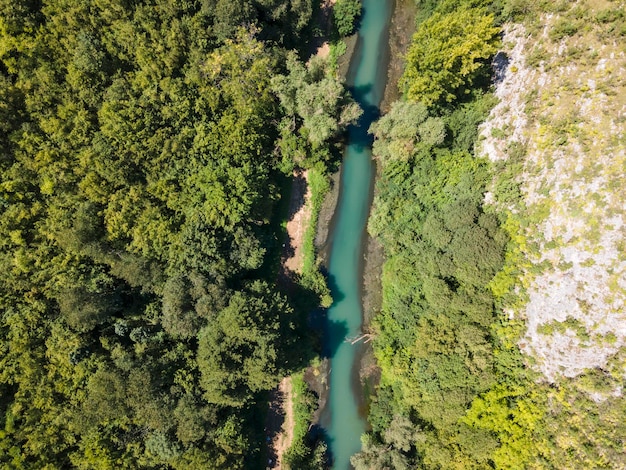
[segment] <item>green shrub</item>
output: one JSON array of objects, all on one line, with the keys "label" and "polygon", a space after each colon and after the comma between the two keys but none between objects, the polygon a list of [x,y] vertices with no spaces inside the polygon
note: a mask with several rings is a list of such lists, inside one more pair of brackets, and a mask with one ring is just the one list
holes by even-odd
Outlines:
[{"label": "green shrub", "polygon": [[317,223],[322,203],[326,194],[330,189],[330,183],[324,169],[318,166],[310,170],[308,179],[311,192],[311,216],[308,226],[304,235],[303,246],[303,268],[301,281],[302,285],[318,294],[320,298],[320,305],[325,308],[329,308],[332,303],[332,298],[324,277],[319,270],[314,240],[317,228]]},{"label": "green shrub", "polygon": [[338,41],[330,44],[330,49],[328,59],[328,67],[331,72],[336,72],[338,68],[338,62],[339,58],[345,54],[347,50],[347,44],[342,40]]},{"label": "green shrub", "polygon": [[315,395],[309,388],[305,381],[303,371],[292,375],[293,407],[294,418],[293,439],[292,444],[284,455],[284,461],[288,469],[299,470],[315,470],[326,468],[326,445],[322,442],[310,442],[308,432],[311,422],[313,413],[317,404],[317,400]]},{"label": "green shrub", "polygon": [[549,55],[546,49],[542,45],[538,45],[526,56],[526,65],[530,67],[538,67],[541,63],[549,58]]},{"label": "green shrub", "polygon": [[558,41],[566,37],[573,36],[578,30],[580,26],[579,22],[563,18],[556,22],[556,23],[549,33],[549,37],[553,40]]},{"label": "green shrub", "polygon": [[338,0],[333,9],[333,20],[336,28],[340,36],[344,37],[353,33],[357,22],[361,14],[362,6],[360,0]]}]

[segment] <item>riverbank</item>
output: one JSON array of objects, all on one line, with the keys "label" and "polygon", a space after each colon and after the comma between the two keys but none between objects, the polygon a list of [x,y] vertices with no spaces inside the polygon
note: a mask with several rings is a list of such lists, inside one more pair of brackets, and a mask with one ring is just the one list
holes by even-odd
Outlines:
[{"label": "riverbank", "polygon": [[358,124],[348,129],[346,146],[342,161],[342,173],[337,205],[329,233],[328,279],[333,297],[333,302],[326,315],[324,333],[324,351],[331,361],[329,382],[330,386],[327,405],[321,414],[321,426],[327,435],[334,468],[341,470],[350,468],[350,458],[361,449],[360,435],[366,431],[366,410],[363,406],[363,388],[359,375],[363,347],[362,343],[356,344],[350,340],[362,336],[362,286],[364,238],[372,195],[374,171],[371,155],[371,138],[368,134],[369,125],[379,117],[378,106],[382,100],[387,77],[388,49],[388,31],[393,9],[393,1],[365,0],[356,44],[346,80],[355,100],[364,111]]},{"label": "riverbank", "polygon": [[289,214],[286,225],[287,239],[283,247],[283,254],[281,262],[281,271],[284,276],[291,277],[295,274],[302,274],[303,264],[305,255],[304,250],[304,238],[311,220],[311,189],[308,181],[309,175],[309,171],[297,169],[293,173],[293,179],[289,209]]},{"label": "riverbank", "polygon": [[[380,107],[382,115],[389,110],[391,103],[399,99],[401,95],[397,85],[404,69],[404,57],[410,43],[410,39],[415,29],[414,21],[417,8],[412,0],[396,0],[389,32],[389,52],[390,56],[387,77],[387,83]],[[368,325],[381,304],[381,297],[380,278],[382,270],[383,258],[382,248],[376,240],[367,235],[364,257],[363,288],[363,307],[364,325]],[[339,194],[339,183],[342,173],[338,171],[331,176],[331,188],[323,202],[319,215],[316,239],[316,247],[326,267],[328,256],[328,250],[330,243],[329,234],[332,230],[332,222]],[[348,51],[340,63],[339,73],[344,79],[347,77],[349,61],[353,54],[357,39],[353,36],[346,41],[348,45]]]},{"label": "riverbank", "polygon": [[[305,450],[305,438],[311,426],[311,414],[315,424],[318,420],[318,411],[324,407],[328,393],[328,361],[324,360],[282,380],[279,386],[270,393],[269,411],[265,428],[268,444],[266,469],[290,468],[291,459],[298,459]],[[286,235],[282,248],[279,281],[285,291],[292,293],[303,285],[315,284],[318,277],[323,281],[318,264],[318,216],[329,189],[338,185],[338,179],[321,173],[316,169],[310,170],[294,169],[285,229]],[[334,0],[323,0],[316,20],[324,32],[311,43],[311,54],[326,59],[332,48],[329,43],[332,25],[330,19]],[[345,78],[356,42],[356,35],[344,39],[346,53],[335,59],[334,69],[339,76]],[[318,396],[317,405],[308,404],[308,395],[312,392]],[[330,305],[330,296],[321,299],[323,306]],[[299,393],[294,393],[294,380],[298,386]]]},{"label": "riverbank", "polygon": [[[389,30],[389,62],[386,86],[380,108],[381,114],[385,114],[389,109],[392,103],[400,98],[401,94],[398,87],[398,83],[404,70],[404,57],[408,49],[415,27],[416,6],[413,0],[396,0]],[[362,298],[363,314],[363,331],[369,333],[371,322],[382,306],[382,270],[385,259],[383,248],[379,241],[367,233],[364,253]],[[360,379],[364,385],[366,395],[373,393],[379,378],[379,370],[374,357],[372,348],[368,345],[364,350],[361,360]],[[380,176],[379,167],[374,159],[376,169],[373,193],[376,198],[376,182]],[[365,396],[366,403],[369,398]]]},{"label": "riverbank", "polygon": [[[404,56],[409,46],[411,37],[415,29],[414,23],[416,8],[413,0],[395,0],[389,31],[389,63],[387,73],[387,82],[380,107],[381,113],[385,113],[393,102],[401,97],[397,84],[404,70]],[[362,279],[363,331],[367,332],[374,316],[381,309],[382,299],[382,291],[381,280],[384,257],[383,249],[378,240],[366,234]],[[332,240],[329,236],[332,232],[333,219],[339,196],[339,184],[341,177],[341,169],[330,176],[330,188],[319,212],[315,245],[324,266],[328,267],[329,248]],[[311,388],[319,397],[319,408],[314,417],[314,425],[319,422],[321,409],[326,405],[328,392],[328,361],[324,359],[321,368],[307,372],[305,379]],[[359,375],[368,395],[373,391],[378,380],[378,371],[371,347],[366,347],[362,355]],[[348,50],[339,63],[338,73],[346,80],[350,61],[353,56],[356,44],[356,35],[347,39]],[[376,181],[379,175],[376,167]],[[366,404],[367,396],[362,405]]]},{"label": "riverbank", "polygon": [[389,111],[391,103],[400,99],[401,95],[398,85],[400,79],[404,71],[405,63],[404,57],[408,50],[415,28],[415,21],[417,10],[414,0],[395,0],[394,10],[389,31],[389,45],[390,57],[387,82],[383,99],[380,106],[381,114],[385,114]]},{"label": "riverbank", "polygon": [[282,379],[278,387],[270,392],[269,409],[265,427],[266,437],[269,444],[266,469],[281,470],[283,467],[283,456],[292,444],[293,440],[294,432],[293,394],[292,377],[290,376]]},{"label": "riverbank", "polygon": [[[333,221],[339,195],[341,172],[339,171],[330,176],[330,189],[326,194],[316,217],[311,214],[311,198],[307,175],[295,175],[290,214],[291,223],[287,226],[288,240],[282,266],[292,273],[302,273],[304,233],[309,231],[305,225],[317,222],[316,226],[313,252],[316,252],[324,267],[328,267]],[[388,43],[389,65],[387,69],[387,82],[381,104],[381,110],[386,112],[390,103],[399,98],[397,83],[403,71],[403,57],[411,36],[407,31],[412,32],[415,7],[410,0],[397,0],[394,4],[388,35]],[[381,290],[381,275],[384,258],[382,248],[378,241],[365,233],[364,246],[360,277],[362,279],[360,295],[363,309],[363,331],[367,331],[372,318],[380,309],[382,299]],[[359,367],[354,369],[353,385],[360,388],[364,384],[364,392],[357,400],[361,411],[365,416],[369,393],[373,391],[377,381],[377,367],[370,347],[361,344],[357,355]],[[306,368],[304,379],[308,386],[318,397],[317,404],[318,408],[314,414],[312,425],[318,425],[321,413],[328,401],[330,368],[328,359],[324,359],[314,367]],[[357,49],[357,35],[344,39],[346,46],[346,53],[337,59],[337,72],[344,80],[348,78],[349,65]],[[293,434],[293,425],[285,427],[288,420],[284,419],[279,425],[280,433],[274,441],[274,468],[281,468],[281,455],[287,448],[282,444],[287,434]],[[282,416],[286,418],[286,402],[291,400],[291,396],[279,393],[278,400],[282,408]],[[373,193],[375,181],[373,179],[369,194]]]}]

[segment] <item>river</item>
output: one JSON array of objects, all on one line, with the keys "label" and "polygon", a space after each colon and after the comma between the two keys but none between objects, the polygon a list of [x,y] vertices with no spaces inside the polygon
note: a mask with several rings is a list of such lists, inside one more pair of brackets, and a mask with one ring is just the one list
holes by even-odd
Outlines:
[{"label": "river", "polygon": [[347,339],[360,335],[362,323],[362,298],[361,291],[365,227],[372,199],[373,165],[371,159],[371,137],[366,133],[369,126],[379,115],[378,107],[383,95],[387,76],[388,58],[388,27],[393,7],[393,0],[363,0],[363,13],[359,27],[357,44],[348,75],[348,83],[354,97],[365,111],[358,125],[350,128],[348,132],[348,143],[343,160],[339,199],[334,219],[334,224],[328,270],[329,280],[334,302],[329,310],[325,338],[325,347],[330,359],[329,397],[322,424],[327,432],[334,470],[350,470],[350,456],[361,449],[360,437],[366,428],[362,400],[363,391],[359,379],[359,369],[362,344],[351,345]]}]

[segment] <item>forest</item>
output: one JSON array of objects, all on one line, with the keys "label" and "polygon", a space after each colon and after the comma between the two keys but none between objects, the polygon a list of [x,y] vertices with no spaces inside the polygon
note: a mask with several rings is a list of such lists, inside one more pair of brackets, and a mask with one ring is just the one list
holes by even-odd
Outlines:
[{"label": "forest", "polygon": [[[318,5],[311,0],[161,0],[25,1],[0,1],[0,174],[0,266],[5,274],[0,282],[0,465],[4,468],[181,468],[260,468],[268,389],[310,360],[316,338],[304,330],[306,317],[276,284],[282,238],[280,222],[293,166],[318,168],[321,174],[334,158],[342,130],[361,113],[341,83],[322,60],[304,63]],[[326,285],[319,281],[309,289],[308,298],[319,303]]]}]

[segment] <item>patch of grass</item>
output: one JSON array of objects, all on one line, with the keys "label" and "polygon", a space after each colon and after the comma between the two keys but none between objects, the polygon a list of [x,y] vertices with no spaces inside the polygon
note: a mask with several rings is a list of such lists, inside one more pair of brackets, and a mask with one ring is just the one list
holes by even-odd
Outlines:
[{"label": "patch of grass", "polygon": [[504,129],[494,127],[491,129],[491,133],[492,137],[499,139],[503,139],[506,138],[507,135]]},{"label": "patch of grass", "polygon": [[612,332],[608,332],[607,334],[603,335],[598,335],[594,336],[594,339],[597,345],[613,345],[617,343],[617,336]]},{"label": "patch of grass", "polygon": [[585,300],[577,299],[577,302],[581,310],[585,315],[589,314],[591,307],[591,305]]},{"label": "patch of grass", "polygon": [[308,387],[305,381],[303,372],[298,372],[292,376],[293,409],[294,413],[294,444],[297,442],[303,442],[307,433],[311,420],[312,414],[316,407],[316,397]]},{"label": "patch of grass", "polygon": [[544,335],[549,336],[557,332],[564,335],[569,330],[573,331],[578,339],[583,343],[587,343],[591,340],[587,327],[579,320],[573,317],[569,316],[563,321],[552,321],[542,324],[537,327],[537,332]]},{"label": "patch of grass", "polygon": [[339,40],[330,44],[330,49],[328,59],[328,69],[331,74],[336,74],[338,69],[338,62],[339,58],[345,54],[347,50],[347,45],[343,40]]},{"label": "patch of grass", "polygon": [[525,61],[526,65],[530,67],[538,67],[541,63],[546,61],[549,57],[549,54],[546,48],[543,45],[539,44],[534,47],[530,53],[526,56]]},{"label": "patch of grass", "polygon": [[587,392],[605,393],[610,393],[613,389],[614,385],[610,377],[603,371],[595,369],[591,369],[583,375],[577,379],[579,388]]},{"label": "patch of grass", "polygon": [[294,418],[293,439],[292,444],[282,457],[287,469],[300,470],[320,470],[326,467],[325,457],[326,451],[326,446],[323,442],[310,440],[309,431],[313,413],[317,405],[317,399],[304,380],[304,372],[302,371],[292,375],[291,379],[292,383],[293,414]]},{"label": "patch of grass", "polygon": [[589,258],[583,262],[581,264],[582,267],[591,267],[595,265],[596,264],[595,260],[591,257]]},{"label": "patch of grass", "polygon": [[320,271],[315,246],[315,238],[320,209],[325,196],[330,189],[330,184],[328,176],[323,169],[313,168],[309,171],[308,182],[311,192],[311,215],[308,226],[303,237],[303,268],[301,281],[304,287],[312,289],[319,294],[321,300],[320,303],[322,307],[327,308],[332,304],[332,298],[324,277]]}]

